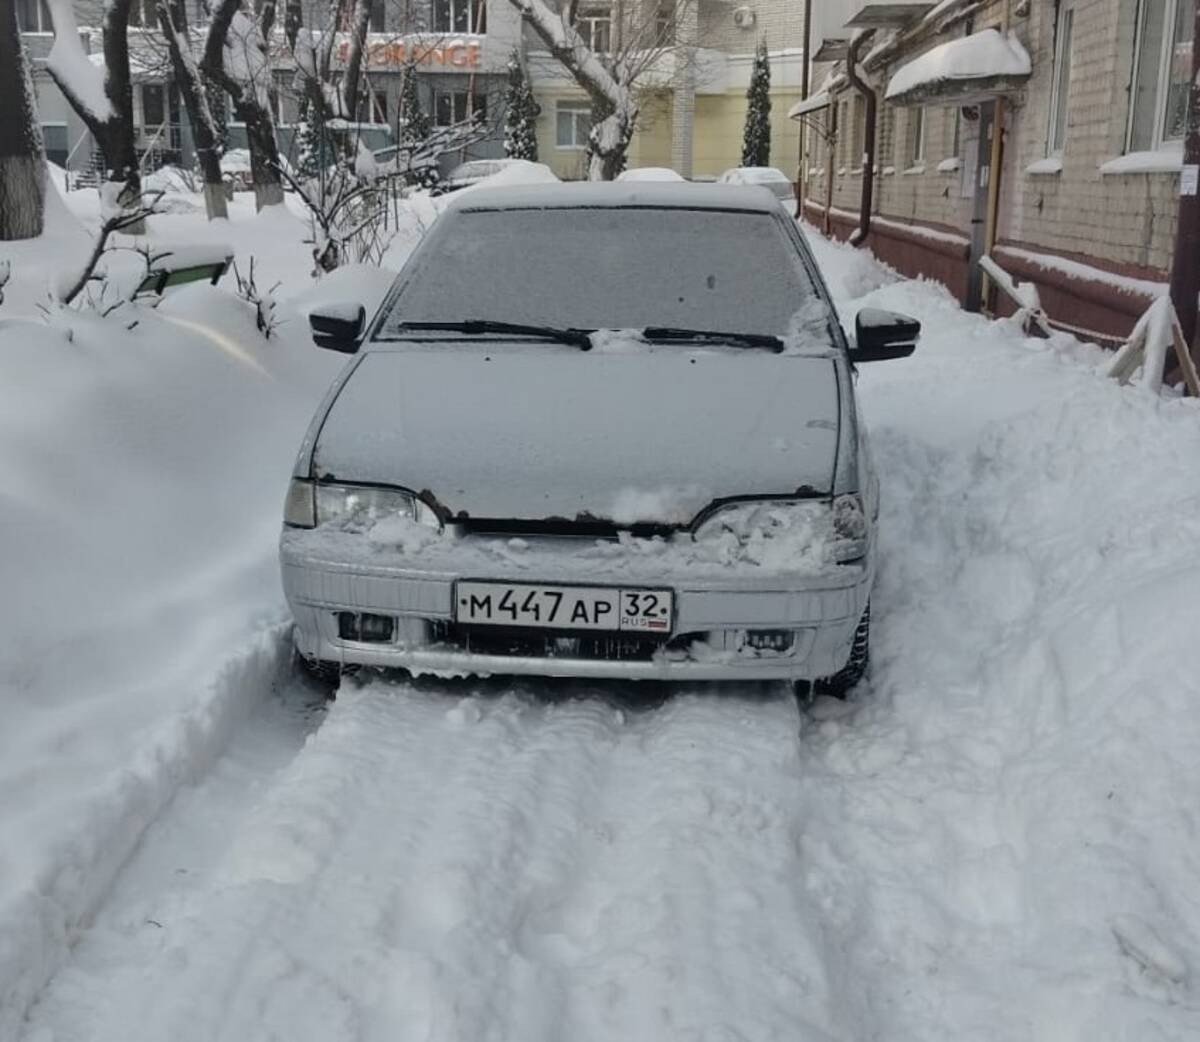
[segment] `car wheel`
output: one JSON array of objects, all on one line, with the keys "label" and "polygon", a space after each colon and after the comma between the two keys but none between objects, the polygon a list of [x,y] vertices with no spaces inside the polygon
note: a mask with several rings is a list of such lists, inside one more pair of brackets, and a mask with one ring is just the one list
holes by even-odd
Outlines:
[{"label": "car wheel", "polygon": [[321,685],[327,687],[336,689],[342,677],[355,674],[360,668],[356,665],[345,665],[333,661],[300,658],[302,668],[307,675]]},{"label": "car wheel", "polygon": [[819,694],[844,699],[863,678],[869,663],[870,608],[869,602],[856,629],[849,659],[844,667],[834,675],[812,681],[797,681],[794,686],[796,696],[802,706],[808,706]]}]

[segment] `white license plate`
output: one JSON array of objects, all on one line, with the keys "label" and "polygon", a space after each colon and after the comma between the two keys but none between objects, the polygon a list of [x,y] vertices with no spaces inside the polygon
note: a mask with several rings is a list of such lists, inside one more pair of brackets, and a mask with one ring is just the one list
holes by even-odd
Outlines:
[{"label": "white license plate", "polygon": [[669,634],[672,626],[672,595],[670,591],[637,588],[587,587],[461,581],[456,584],[456,620],[460,623],[546,629],[628,631]]}]

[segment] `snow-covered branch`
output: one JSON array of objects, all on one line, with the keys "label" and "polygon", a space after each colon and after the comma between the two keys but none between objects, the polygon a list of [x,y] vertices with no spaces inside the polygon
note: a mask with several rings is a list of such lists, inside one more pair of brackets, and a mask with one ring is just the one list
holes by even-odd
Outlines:
[{"label": "snow-covered branch", "polygon": [[90,60],[81,41],[72,0],[46,0],[54,32],[54,41],[46,61],[46,68],[60,90],[95,134],[94,124],[103,124],[116,114],[105,90],[105,73]]}]

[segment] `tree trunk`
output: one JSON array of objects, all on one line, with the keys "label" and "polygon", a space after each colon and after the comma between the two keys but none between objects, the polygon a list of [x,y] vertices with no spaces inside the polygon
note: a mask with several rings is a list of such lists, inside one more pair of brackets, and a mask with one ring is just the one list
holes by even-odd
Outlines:
[{"label": "tree trunk", "polygon": [[198,164],[202,175],[207,216],[209,220],[227,218],[227,206],[220,163],[221,147],[215,122],[208,104],[208,96],[191,48],[184,0],[169,0],[158,8],[159,25],[168,46],[173,72],[180,89],[191,126]]},{"label": "tree trunk", "polygon": [[543,0],[510,0],[556,60],[563,65],[589,97],[593,107],[593,125],[589,140],[589,180],[612,180],[623,170],[627,151],[637,122],[638,107],[629,84],[620,80],[586,44],[574,28],[563,23],[562,16]]},{"label": "tree trunk", "polygon": [[[76,90],[77,82],[71,62],[57,67],[52,57],[46,67],[51,77],[89,130],[103,154],[105,165],[105,181],[101,188],[102,206],[108,210],[120,209],[135,210],[140,205],[141,189],[140,169],[134,141],[132,93],[128,45],[128,20],[131,0],[109,0],[102,21],[104,68],[103,93],[107,104],[104,111],[93,110],[88,95]],[[53,5],[51,9],[56,40],[55,49],[62,48],[79,62],[87,61],[77,38],[78,30],[70,6]],[[142,234],[145,229],[143,220],[126,228],[129,234]]]},{"label": "tree trunk", "polygon": [[[101,132],[94,134],[105,156],[107,185],[102,190],[102,198],[122,210],[131,210],[139,206],[141,195],[140,165],[134,142],[132,83],[129,61],[128,22],[131,0],[110,0],[102,23],[103,45],[106,78],[105,89],[114,113],[103,125]],[[139,235],[145,233],[145,221],[140,221],[126,228],[126,234]]]},{"label": "tree trunk", "polygon": [[37,237],[43,232],[46,183],[46,169],[41,130],[37,117],[28,63],[21,41],[14,4],[0,4],[0,96],[8,100],[0,110],[0,240],[7,241]]},{"label": "tree trunk", "polygon": [[350,37],[346,62],[341,85],[341,104],[343,117],[354,122],[357,118],[359,84],[371,9],[371,0],[354,0],[351,16]]},{"label": "tree trunk", "polygon": [[[270,64],[265,60],[267,44],[274,21],[275,4],[268,0],[262,6],[256,23],[249,13],[242,12],[240,0],[220,0],[215,5],[200,67],[203,73],[225,90],[233,101],[235,115],[246,125],[257,210],[282,203],[284,199],[279,156],[270,104]],[[261,67],[248,70],[249,79],[243,80],[226,70],[224,54],[235,19],[239,17],[237,31],[247,37],[236,41],[239,47],[257,49],[264,59]],[[255,82],[255,75],[265,78],[265,82]]]}]

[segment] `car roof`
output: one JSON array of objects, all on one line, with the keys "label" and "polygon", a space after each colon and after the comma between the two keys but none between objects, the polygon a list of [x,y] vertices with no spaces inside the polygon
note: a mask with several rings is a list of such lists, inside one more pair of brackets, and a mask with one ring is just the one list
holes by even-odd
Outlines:
[{"label": "car roof", "polygon": [[586,182],[542,183],[496,187],[476,186],[468,197],[454,196],[446,210],[489,210],[547,208],[618,208],[622,207],[736,210],[775,214],[779,207],[778,199],[763,187],[705,183],[650,181]]}]

